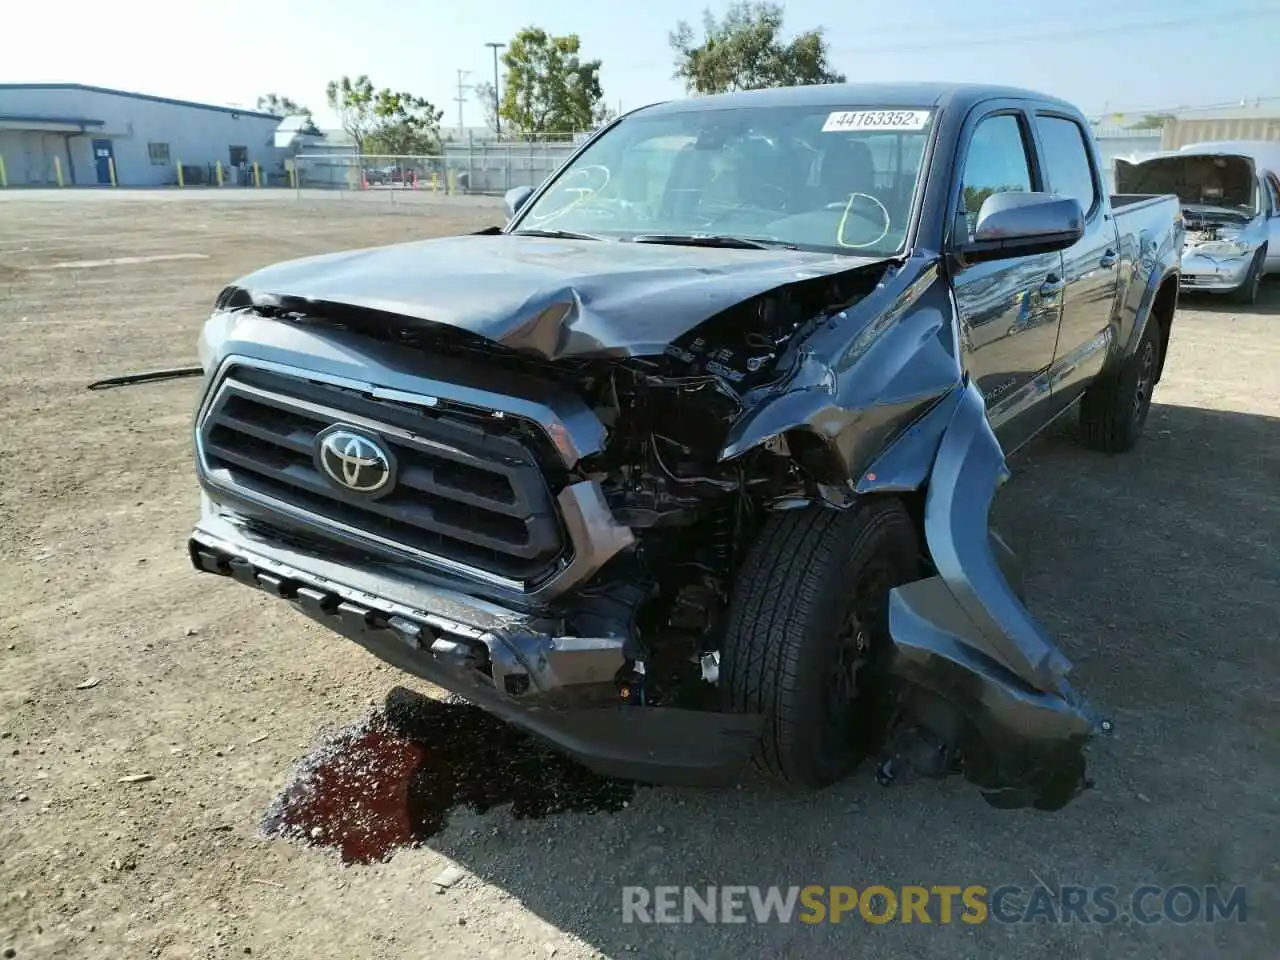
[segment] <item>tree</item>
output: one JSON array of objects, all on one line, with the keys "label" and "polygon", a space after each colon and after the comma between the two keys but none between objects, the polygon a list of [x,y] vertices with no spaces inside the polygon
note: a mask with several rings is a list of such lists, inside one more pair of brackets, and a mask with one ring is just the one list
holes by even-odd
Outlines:
[{"label": "tree", "polygon": [[474,92],[476,97],[480,103],[484,112],[485,122],[489,129],[496,133],[499,129],[497,120],[499,105],[494,85],[487,82],[481,82],[475,85]]},{"label": "tree", "polygon": [[258,97],[256,104],[258,110],[279,116],[303,115],[309,119],[313,117],[311,109],[297,102],[286,96],[272,92]]},{"label": "tree", "polygon": [[440,146],[440,121],[444,112],[425,99],[406,92],[394,92],[385,87],[375,95],[373,111],[376,119],[374,128],[366,140],[371,152],[396,155],[420,155],[438,153]]},{"label": "tree", "polygon": [[1169,113],[1147,114],[1136,124],[1131,128],[1138,129],[1163,129],[1166,123],[1176,121],[1176,115]]},{"label": "tree", "polygon": [[554,37],[538,27],[527,27],[515,35],[501,59],[506,69],[500,111],[502,119],[514,134],[529,138],[542,134],[579,132],[591,129],[597,118],[599,104],[603,97],[599,79],[600,60],[584,61],[580,60],[580,40],[576,34]]},{"label": "tree", "polygon": [[399,92],[386,88],[376,90],[369,77],[363,74],[353,80],[346,75],[328,84],[326,90],[328,103],[338,116],[343,130],[353,139],[359,153],[410,154],[429,154],[438,150],[440,143],[439,121],[444,113],[427,100],[407,92]]},{"label": "tree", "polygon": [[338,80],[329,82],[326,88],[327,101],[331,109],[337,114],[341,126],[355,144],[358,152],[363,153],[366,140],[376,124],[374,87],[368,76],[362,74],[354,80],[344,75]]},{"label": "tree", "polygon": [[845,76],[831,69],[822,28],[810,30],[785,43],[780,38],[784,16],[782,5],[763,0],[740,0],[731,5],[722,20],[718,21],[708,8],[703,15],[703,40],[696,44],[692,27],[682,20],[668,37],[676,56],[674,78],[683,80],[689,93],[704,94],[770,87],[845,82]]}]

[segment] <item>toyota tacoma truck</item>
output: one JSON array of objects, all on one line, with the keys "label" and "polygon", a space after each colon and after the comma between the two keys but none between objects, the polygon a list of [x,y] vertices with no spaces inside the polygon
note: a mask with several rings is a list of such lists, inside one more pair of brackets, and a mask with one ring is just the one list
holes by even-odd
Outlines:
[{"label": "toyota tacoma truck", "polygon": [[1077,410],[1085,446],[1120,453],[1139,440],[1174,326],[1183,231],[1176,197],[1109,198],[1085,118],[1068,103],[1028,91],[973,85],[814,85],[687,99],[640,108],[604,126],[540,187],[509,192],[507,223],[470,234],[318,256],[270,266],[224,287],[199,338],[204,380],[193,432],[203,511],[188,544],[195,567],[266,591],[402,669],[479,705],[605,774],[672,784],[731,780],[749,759],[791,784],[820,788],[871,756],[879,779],[962,773],[995,805],[1060,808],[1086,787],[1085,745],[1111,725],[1069,682],[1069,660],[1024,605],[1014,557],[987,520],[1010,454],[1066,411]]}]

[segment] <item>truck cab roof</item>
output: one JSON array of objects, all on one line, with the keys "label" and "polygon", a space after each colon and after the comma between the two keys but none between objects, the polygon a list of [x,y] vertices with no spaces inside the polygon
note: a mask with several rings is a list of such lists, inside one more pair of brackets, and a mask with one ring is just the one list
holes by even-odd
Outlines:
[{"label": "truck cab roof", "polygon": [[823,84],[741,91],[660,102],[631,112],[649,115],[683,113],[744,107],[797,107],[830,105],[834,107],[863,104],[887,108],[930,107],[967,109],[979,103],[995,99],[1031,100],[1054,104],[1073,114],[1079,111],[1066,101],[1030,89],[976,83],[924,82]]}]

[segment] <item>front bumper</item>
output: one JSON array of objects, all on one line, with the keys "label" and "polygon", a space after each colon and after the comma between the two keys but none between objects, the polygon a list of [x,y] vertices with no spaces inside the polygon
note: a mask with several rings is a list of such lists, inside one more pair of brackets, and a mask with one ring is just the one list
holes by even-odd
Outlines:
[{"label": "front bumper", "polygon": [[1185,251],[1181,263],[1180,286],[1182,290],[1227,293],[1238,290],[1245,282],[1253,259],[1253,252],[1236,259],[1217,259]]},{"label": "front bumper", "polygon": [[508,610],[493,603],[398,575],[386,566],[331,562],[278,541],[261,538],[228,517],[207,508],[188,543],[192,562],[198,570],[228,577],[289,601],[318,623],[354,641],[389,664],[465,698],[515,726],[547,741],[602,775],[670,784],[712,785],[731,781],[759,742],[763,717],[670,708],[620,705],[616,679],[624,663],[621,638],[564,636],[557,620]]}]

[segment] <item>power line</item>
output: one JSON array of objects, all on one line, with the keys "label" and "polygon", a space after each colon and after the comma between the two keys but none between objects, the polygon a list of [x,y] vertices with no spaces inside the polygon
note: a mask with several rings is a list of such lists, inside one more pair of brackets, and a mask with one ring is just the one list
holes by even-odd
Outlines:
[{"label": "power line", "polygon": [[[1025,17],[999,17],[999,27],[1033,27],[1043,28],[1047,25],[1065,25],[1080,18],[1116,12],[1116,0],[1103,0],[1083,6]],[[1182,11],[1169,0],[1158,0],[1147,8],[1130,3],[1125,4],[1123,13],[1131,17],[1152,14],[1185,13],[1189,14],[1203,9],[1203,3],[1198,0],[1187,4]],[[913,34],[943,32],[947,34],[947,42],[968,42],[963,38],[956,40],[956,29],[972,31],[973,21],[972,17],[958,20],[931,19],[928,23],[921,23]],[[902,33],[901,29],[886,27],[865,29],[859,24],[856,35],[858,39],[880,36],[899,37]],[[840,32],[823,27],[825,41],[840,45]]]},{"label": "power line", "polygon": [[[1073,30],[1051,31],[1025,35],[960,38],[923,42],[889,48],[876,45],[842,48],[846,52],[860,53],[875,52],[890,52],[897,53],[956,46],[967,43],[979,44],[1033,43],[1107,35],[1122,33],[1126,36],[1172,28],[1213,24],[1221,25],[1226,16],[1233,15],[1240,19],[1250,19],[1280,16],[1280,8],[1264,9],[1232,11],[1218,11],[1214,18],[1194,17],[1173,18],[1160,21],[1146,21],[1141,23],[1082,28]],[[832,49],[831,54],[836,55],[839,51]]]},{"label": "power line", "polygon": [[[841,55],[906,53],[923,50],[994,44],[1035,43],[1122,34],[1127,37],[1179,27],[1235,25],[1238,20],[1259,19],[1280,16],[1280,7],[1265,8],[1250,7],[1241,9],[1217,10],[1213,17],[1191,16],[1133,23],[1112,24],[1102,27],[1090,27],[1013,35],[996,35],[955,33],[943,38],[906,44],[891,44],[871,43],[856,45],[830,44],[828,52],[831,59],[838,59]],[[671,60],[652,60],[619,64],[624,69],[645,69],[665,64],[670,66]]]},{"label": "power line", "polygon": [[465,91],[472,89],[473,85],[464,83],[464,77],[472,71],[459,69],[457,71],[457,88],[458,94],[454,99],[458,104],[458,127],[460,136],[465,132],[464,117],[464,107],[466,99]]}]

